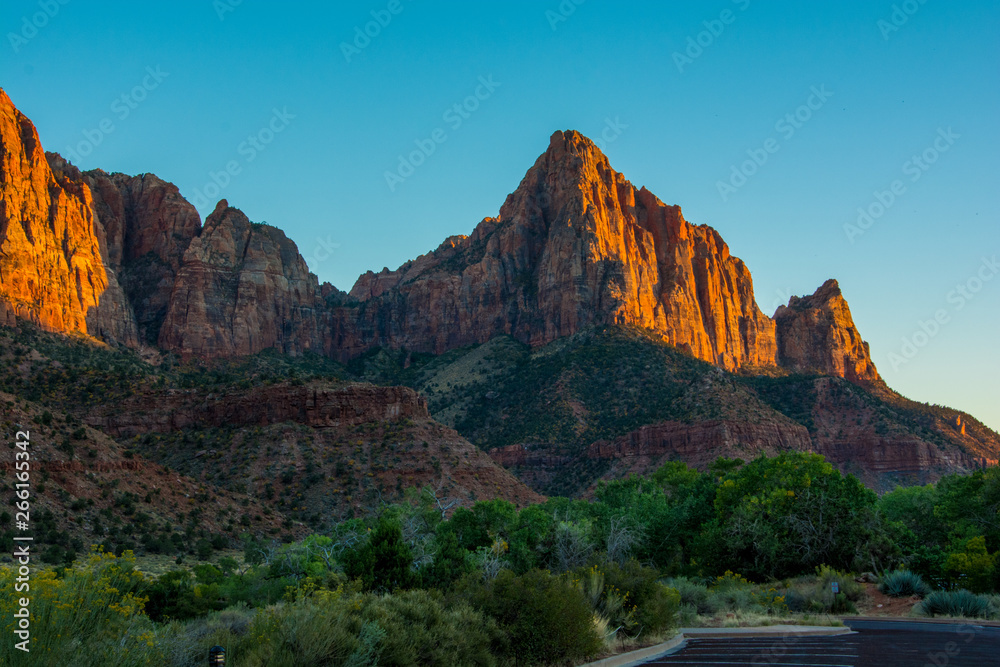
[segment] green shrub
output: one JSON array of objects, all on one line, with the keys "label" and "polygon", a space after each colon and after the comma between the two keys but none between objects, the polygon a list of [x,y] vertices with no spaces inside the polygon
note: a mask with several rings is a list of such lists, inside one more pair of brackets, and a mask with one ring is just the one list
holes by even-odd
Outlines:
[{"label": "green shrub", "polygon": [[[8,637],[0,645],[0,665],[72,665],[82,667],[109,667],[163,664],[163,656],[153,640],[153,625],[143,612],[143,598],[135,593],[144,576],[134,569],[134,559],[130,552],[118,559],[113,554],[94,551],[85,561],[63,571],[60,576],[52,569],[39,570],[33,574],[30,593],[31,633],[29,655],[14,647],[19,640],[6,620]],[[4,567],[0,569],[0,614],[9,621],[13,620],[24,592],[15,592],[15,569]]]},{"label": "green shrub", "polygon": [[915,596],[924,597],[930,593],[931,589],[918,574],[905,570],[897,570],[882,576],[877,588],[886,595],[897,598]]},{"label": "green shrub", "polygon": [[643,566],[637,561],[631,560],[621,566],[611,563],[604,565],[605,585],[625,594],[626,602],[635,606],[635,619],[643,636],[655,636],[663,633],[677,625],[680,602],[679,592],[659,582],[659,574],[657,570]]},{"label": "green shrub", "polygon": [[483,615],[462,602],[446,608],[442,594],[419,590],[402,592],[395,595],[366,595],[361,599],[359,612],[353,613],[350,627],[361,637],[364,633],[364,625],[380,628],[385,633],[378,664],[402,667],[444,667],[453,665],[474,666],[495,666],[495,660],[491,653],[491,647],[500,640],[500,633],[492,619],[484,619]]},{"label": "green shrub", "polygon": [[[784,602],[789,611],[796,612],[835,614],[856,613],[855,603],[861,600],[865,593],[863,585],[855,582],[851,576],[826,566],[816,567],[816,577],[798,577],[785,583],[784,591]],[[837,583],[839,592],[834,594],[832,588],[833,582]]]},{"label": "green shrub", "polygon": [[601,649],[603,642],[596,629],[591,605],[581,590],[569,579],[536,569],[519,576],[508,570],[502,570],[494,580],[485,585],[478,577],[467,577],[458,585],[474,607],[495,620],[502,634],[501,641],[494,644],[494,652],[498,657],[516,660],[518,664],[542,664],[587,658]]},{"label": "green shrub", "polygon": [[926,596],[917,609],[918,613],[925,616],[947,616],[989,619],[1000,615],[1000,610],[989,596],[983,595],[978,595],[966,590],[958,590],[956,591],[935,591]]},{"label": "green shrub", "polygon": [[418,578],[412,567],[412,553],[404,541],[400,526],[395,522],[383,517],[371,534],[370,539],[358,547],[346,552],[344,556],[344,572],[353,579],[359,579],[366,590],[385,592],[409,588],[417,583]]},{"label": "green shrub", "polygon": [[714,610],[710,597],[708,587],[703,584],[697,583],[683,577],[667,579],[667,585],[677,591],[680,597],[680,604],[684,607],[691,608],[696,614],[711,614]]}]

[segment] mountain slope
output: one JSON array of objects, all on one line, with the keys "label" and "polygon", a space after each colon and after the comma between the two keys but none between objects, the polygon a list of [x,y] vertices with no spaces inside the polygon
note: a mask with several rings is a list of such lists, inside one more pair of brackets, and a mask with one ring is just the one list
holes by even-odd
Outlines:
[{"label": "mountain slope", "polygon": [[348,366],[352,371],[375,381],[404,382],[427,396],[432,415],[456,429],[541,493],[577,495],[600,479],[650,471],[668,460],[678,459],[702,467],[720,456],[748,459],[790,450],[816,451],[876,489],[890,489],[898,483],[927,483],[946,473],[996,465],[1000,455],[1000,436],[958,411],[915,404],[881,387],[867,389],[840,378],[814,374],[734,375],[677,351],[645,329],[597,326],[534,349],[506,337],[439,356],[403,356],[385,351],[369,354]]},{"label": "mountain slope", "polygon": [[[314,369],[337,369],[330,377],[408,384],[427,394],[432,413],[446,425],[421,417],[418,429],[443,442],[464,442],[456,430],[546,492],[577,493],[601,475],[620,474],[677,455],[698,465],[718,455],[746,457],[790,449],[816,449],[877,487],[990,464],[1000,458],[996,434],[961,412],[910,403],[883,383],[836,281],[828,281],[811,296],[793,298],[770,319],[756,307],[750,273],[711,227],[689,224],[679,209],[630,184],[591,141],[574,131],[558,132],[495,217],[484,219],[468,237],[456,236],[396,270],[363,274],[348,295],[316,280],[293,242],[275,227],[256,223],[223,200],[204,223],[175,187],[153,176],[81,172],[54,154],[43,154],[34,126],[0,93],[0,322],[30,320],[51,331],[80,334],[143,351],[141,364],[124,350],[107,362],[130,369],[124,376],[62,367],[43,357],[0,377],[0,385],[19,395],[68,407],[83,419],[96,406],[118,403],[139,414],[150,404],[175,405],[168,389],[194,388],[193,404],[177,408],[188,423],[140,421],[128,436],[112,421],[94,424],[152,447],[145,453],[165,461],[224,428],[236,429],[226,443],[226,464],[243,460],[240,447],[256,448],[242,430],[266,428],[279,440],[298,427],[317,428],[300,420],[235,426],[212,422],[218,390],[230,401],[226,419],[238,421],[277,395],[250,398],[240,393],[265,379],[251,367],[271,364],[267,382],[319,377]],[[365,476],[406,468],[399,461],[389,468],[366,469]],[[418,462],[440,455],[405,449]],[[374,441],[362,439],[359,444],[370,460]],[[486,487],[463,482],[465,492],[483,493]],[[277,475],[272,468],[253,468],[257,477]],[[154,434],[175,451],[146,442]],[[473,467],[488,464],[468,451]],[[190,473],[204,475],[200,461]]]}]

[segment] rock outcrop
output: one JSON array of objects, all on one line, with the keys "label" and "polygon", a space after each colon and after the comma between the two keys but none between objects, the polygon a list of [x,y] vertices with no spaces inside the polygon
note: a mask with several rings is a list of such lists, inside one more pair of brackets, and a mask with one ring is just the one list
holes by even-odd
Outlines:
[{"label": "rock outcrop", "polygon": [[11,325],[18,319],[29,320],[48,330],[88,334],[132,346],[136,343],[136,333],[129,307],[114,275],[106,269],[106,248],[102,243],[103,231],[94,213],[91,193],[86,184],[66,174],[53,172],[47,161],[35,127],[13,104],[4,91],[0,90],[0,322]]},{"label": "rock outcrop", "polygon": [[184,357],[214,358],[247,355],[271,348],[290,354],[300,354],[308,350],[321,354],[332,354],[333,322],[330,312],[326,310],[315,275],[309,273],[307,265],[295,246],[282,231],[269,225],[252,223],[243,213],[222,200],[208,218],[200,234],[189,244],[181,262],[159,338],[161,348],[179,353]]},{"label": "rock outcrop", "polygon": [[654,329],[668,342],[729,370],[750,366],[774,366],[776,362],[774,323],[756,307],[750,273],[712,228],[688,224],[678,207],[665,205],[648,190],[636,188],[612,168],[597,146],[577,132],[555,132],[548,148],[503,205],[499,218],[486,218],[469,237],[452,237],[436,250],[393,271],[362,276],[350,294],[362,301],[356,320],[356,347],[345,348],[346,357],[376,344],[436,353],[506,334],[533,345],[542,345],[593,324],[628,324]]},{"label": "rock outcrop", "polygon": [[694,466],[704,467],[720,457],[750,459],[763,455],[772,456],[785,451],[806,451],[812,448],[808,430],[799,424],[761,423],[714,420],[694,423],[667,422],[645,426],[612,441],[597,441],[588,448],[586,456],[592,459],[626,459],[645,460],[653,466],[665,460],[680,459]]},{"label": "rock outcrop", "polygon": [[145,344],[156,345],[183,256],[190,243],[200,232],[201,219],[195,208],[180,195],[177,187],[151,174],[132,176],[121,174],[108,175],[99,169],[83,174],[94,195],[94,205],[107,239],[110,266],[116,273],[133,309],[141,340]]},{"label": "rock outcrop", "polygon": [[165,393],[138,396],[121,405],[103,408],[88,418],[88,424],[114,437],[130,437],[147,433],[164,433],[191,428],[262,426],[290,422],[306,425],[314,428],[345,427],[368,423],[406,419],[429,420],[426,399],[410,388],[367,385],[332,386],[326,383],[310,383],[306,385],[276,385],[255,387],[244,392],[206,396],[203,392],[175,390]]},{"label": "rock outcrop", "polygon": [[863,340],[855,325],[848,305],[836,280],[827,280],[812,296],[791,298],[788,305],[779,307],[774,316],[777,327],[778,362],[782,366],[794,371],[813,372],[840,377],[865,386],[880,386],[884,385],[871,358],[868,343]]}]

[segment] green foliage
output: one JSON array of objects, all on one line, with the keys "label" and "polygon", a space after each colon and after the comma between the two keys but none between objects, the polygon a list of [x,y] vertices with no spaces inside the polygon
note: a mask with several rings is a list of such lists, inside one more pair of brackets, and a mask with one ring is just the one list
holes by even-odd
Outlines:
[{"label": "green foliage", "polygon": [[571,580],[539,570],[532,570],[520,576],[504,569],[492,582],[484,583],[479,579],[465,579],[460,587],[463,595],[477,610],[494,619],[503,634],[502,641],[495,649],[499,656],[518,661],[523,664],[544,664],[585,658],[596,653],[604,643],[595,628],[592,606],[581,590]]},{"label": "green foliage", "polygon": [[947,475],[936,484],[914,488],[899,488],[879,499],[878,508],[896,529],[897,539],[902,551],[902,560],[910,570],[918,573],[939,587],[966,587],[976,591],[1000,590],[998,555],[1000,551],[1000,523],[995,519],[1000,513],[1000,468],[995,467],[967,475]]},{"label": "green foliage", "polygon": [[383,518],[378,523],[367,541],[360,546],[347,552],[344,558],[345,573],[351,578],[360,580],[365,590],[384,591],[388,592],[412,587],[417,584],[418,577],[412,566],[413,560],[411,551],[403,540],[400,526],[389,518]]},{"label": "green foliage", "polygon": [[384,636],[379,664],[407,667],[466,665],[495,665],[495,660],[490,649],[501,637],[496,625],[465,604],[446,605],[442,596],[426,591],[407,591],[394,595],[367,595],[360,599],[360,610],[351,616],[355,628],[359,619],[383,630]]},{"label": "green foliage", "polygon": [[930,593],[931,589],[918,574],[905,570],[896,570],[882,576],[879,582],[878,587],[881,592],[891,597],[905,597],[916,596],[923,597]]},{"label": "green foliage", "polygon": [[453,582],[472,571],[473,567],[469,552],[462,548],[454,532],[448,531],[444,531],[436,537],[437,550],[432,562],[428,565],[421,569],[421,579],[425,586],[446,590]]},{"label": "green foliage", "polygon": [[990,554],[987,550],[985,537],[979,536],[967,541],[962,550],[949,554],[944,564],[944,571],[953,584],[962,586],[973,592],[979,593],[988,592],[996,587],[997,564],[1000,559],[1000,554]]},{"label": "green foliage", "polygon": [[[197,583],[189,570],[178,570],[166,573],[144,587],[143,592],[148,598],[145,611],[154,621],[177,620],[185,620],[203,616],[212,611],[224,609],[227,605],[217,580],[210,583]],[[209,574],[203,570],[200,579],[209,578]]]},{"label": "green foliage", "polygon": [[718,485],[714,501],[715,517],[704,528],[699,549],[701,562],[715,562],[759,579],[787,577],[806,572],[824,564],[850,570],[858,555],[859,547],[878,541],[878,520],[874,513],[875,495],[852,476],[843,476],[819,455],[795,452],[768,459],[763,457],[725,474]]},{"label": "green foliage", "polygon": [[670,578],[666,583],[669,587],[677,591],[680,598],[680,605],[694,614],[704,615],[712,613],[715,609],[710,596],[709,588],[705,584],[694,581],[684,577]]},{"label": "green foliage", "polygon": [[[8,637],[0,645],[0,665],[78,665],[82,667],[137,666],[163,663],[163,655],[154,641],[153,626],[143,612],[144,598],[137,592],[143,581],[143,575],[134,569],[134,557],[129,553],[120,559],[109,553],[93,551],[85,561],[63,571],[60,576],[53,570],[40,570],[33,573],[30,584],[31,652],[26,654],[16,649],[13,628],[8,624]],[[15,569],[0,568],[0,612],[5,619],[12,620],[25,591],[15,592]]]},{"label": "green foliage", "polygon": [[607,563],[602,567],[606,587],[623,595],[625,604],[632,606],[639,634],[643,636],[657,636],[676,626],[681,598],[679,592],[659,582],[659,572],[653,568],[642,566],[637,560],[631,560],[620,566],[614,563]]},{"label": "green foliage", "polygon": [[997,618],[1000,612],[994,601],[985,595],[978,595],[966,590],[959,590],[955,591],[935,591],[926,596],[916,609],[919,613],[926,616],[945,616],[990,619]]}]

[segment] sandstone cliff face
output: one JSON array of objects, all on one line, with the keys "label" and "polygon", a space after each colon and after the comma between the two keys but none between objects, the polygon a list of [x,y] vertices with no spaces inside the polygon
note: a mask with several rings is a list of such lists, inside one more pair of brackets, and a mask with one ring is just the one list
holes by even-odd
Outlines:
[{"label": "sandstone cliff face", "polygon": [[[576,132],[556,132],[549,146],[502,208],[498,219],[486,218],[469,237],[453,237],[435,251],[388,273],[364,275],[350,293],[361,301],[354,340],[360,347],[382,345],[439,353],[461,345],[484,342],[497,335],[508,334],[533,345],[541,345],[594,324],[630,324],[661,332],[666,341],[731,371],[744,366],[775,366],[776,352],[773,322],[757,309],[750,274],[713,229],[685,222],[678,207],[666,206],[647,190],[638,190],[614,170],[593,143]],[[343,352],[348,356],[361,350],[349,344]]]},{"label": "sandstone cliff face", "polygon": [[852,382],[866,386],[884,385],[871,358],[868,343],[863,340],[855,325],[848,305],[836,280],[829,280],[809,297],[792,297],[788,305],[779,307],[774,316],[777,327],[778,362],[782,366],[796,371],[813,372],[844,378]]},{"label": "sandstone cliff face", "polygon": [[209,217],[199,236],[192,240],[183,256],[159,338],[159,346],[187,357],[216,358],[252,354],[271,347],[288,354],[300,354],[307,350],[329,354],[332,337],[332,320],[325,310],[317,282],[293,243],[279,230],[270,226],[251,223],[244,214],[223,200]]},{"label": "sandstone cliff face", "polygon": [[100,225],[93,212],[91,192],[85,183],[62,173],[53,173],[42,149],[36,129],[28,119],[16,109],[6,93],[0,90],[0,322],[10,325],[18,319],[27,319],[51,331],[84,333],[131,345],[137,341],[129,307],[114,276],[107,271]]},{"label": "sandstone cliff face", "polygon": [[83,174],[94,195],[94,204],[107,238],[110,265],[116,273],[134,311],[141,340],[147,344],[156,345],[184,253],[192,240],[200,232],[201,220],[195,208],[180,195],[177,187],[151,174],[132,176],[121,174],[108,175],[99,169]]}]

